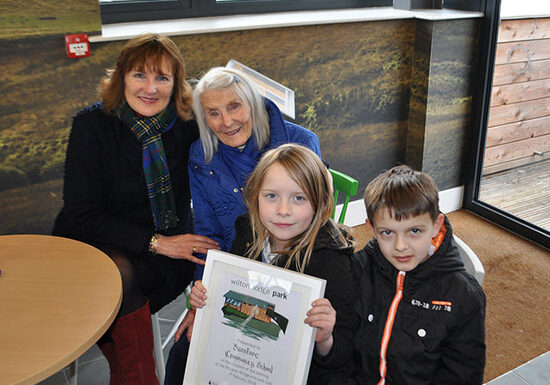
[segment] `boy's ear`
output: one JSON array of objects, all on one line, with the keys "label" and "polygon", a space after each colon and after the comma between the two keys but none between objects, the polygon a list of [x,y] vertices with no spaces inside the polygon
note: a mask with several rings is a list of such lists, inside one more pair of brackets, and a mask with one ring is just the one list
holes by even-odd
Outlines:
[{"label": "boy's ear", "polygon": [[434,222],[434,231],[432,235],[432,239],[433,238],[439,233],[444,222],[444,215],[440,213],[436,218],[436,219]]},{"label": "boy's ear", "polygon": [[369,220],[368,217],[365,221],[368,226],[374,237],[376,237],[376,236],[373,225],[372,224]]}]

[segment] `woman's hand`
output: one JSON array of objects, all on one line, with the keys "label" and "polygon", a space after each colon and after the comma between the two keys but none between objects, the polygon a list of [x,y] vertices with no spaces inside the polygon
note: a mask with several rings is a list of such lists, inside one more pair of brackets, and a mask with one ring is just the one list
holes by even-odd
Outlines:
[{"label": "woman's hand", "polygon": [[203,284],[201,280],[196,280],[191,290],[189,302],[192,308],[196,309],[197,308],[201,308],[205,306],[207,297],[206,294],[206,289]]},{"label": "woman's hand", "polygon": [[174,342],[177,342],[181,337],[187,328],[186,336],[189,342],[190,342],[194,324],[195,314],[196,310],[194,309],[190,309],[187,313],[182,321],[179,326],[174,336]]},{"label": "woman's hand", "polygon": [[160,235],[157,242],[156,252],[175,259],[185,259],[198,264],[204,265],[205,261],[194,256],[193,254],[196,253],[206,254],[209,249],[220,249],[217,242],[207,237],[193,234],[180,234],[182,235],[168,236]]},{"label": "woman's hand", "polygon": [[304,322],[312,327],[318,328],[315,339],[316,343],[316,350],[318,354],[325,356],[330,353],[333,345],[333,337],[332,333],[336,322],[336,312],[327,298],[316,299],[312,304],[312,308],[308,311],[307,316]]}]

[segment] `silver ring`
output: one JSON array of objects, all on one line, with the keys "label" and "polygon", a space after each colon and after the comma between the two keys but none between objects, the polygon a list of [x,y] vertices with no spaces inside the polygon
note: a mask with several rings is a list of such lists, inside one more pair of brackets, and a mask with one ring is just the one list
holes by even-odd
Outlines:
[{"label": "silver ring", "polygon": [[196,248],[194,246],[192,249],[193,252],[196,252]]}]

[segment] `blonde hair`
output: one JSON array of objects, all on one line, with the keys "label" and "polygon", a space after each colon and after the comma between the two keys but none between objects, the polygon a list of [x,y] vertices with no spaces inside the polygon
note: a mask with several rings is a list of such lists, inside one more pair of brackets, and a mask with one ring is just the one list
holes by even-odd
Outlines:
[{"label": "blonde hair", "polygon": [[384,208],[388,209],[390,217],[398,221],[412,217],[428,213],[434,223],[439,214],[439,198],[437,185],[429,175],[423,172],[416,171],[405,165],[393,167],[393,168],[379,175],[367,185],[364,196],[364,200],[369,221],[373,223],[374,217],[379,210]]},{"label": "blonde hair", "polygon": [[216,67],[209,70],[200,80],[195,87],[193,94],[193,107],[196,121],[199,127],[201,141],[204,153],[206,163],[209,163],[218,149],[218,139],[216,135],[208,125],[206,120],[206,116],[201,101],[201,97],[203,93],[209,90],[217,90],[228,89],[234,92],[250,110],[250,116],[253,134],[259,151],[269,143],[270,133],[269,119],[263,98],[252,81],[246,75],[239,71],[234,69],[221,67]]},{"label": "blonde hair", "polygon": [[174,82],[172,99],[178,115],[182,120],[188,120],[192,118],[192,88],[186,80],[186,74],[183,56],[175,43],[168,37],[156,34],[144,34],[128,41],[123,48],[118,57],[114,69],[108,69],[105,76],[101,80],[98,87],[98,93],[104,104],[105,111],[110,114],[114,114],[117,108],[125,102],[124,91],[124,76],[132,70],[142,71],[147,69],[159,72],[165,60],[173,72]]},{"label": "blonde hair", "polygon": [[285,253],[288,257],[285,268],[295,265],[298,271],[303,273],[310,260],[316,238],[321,228],[326,225],[329,232],[338,245],[343,246],[348,244],[343,235],[331,218],[334,202],[332,194],[332,179],[327,168],[316,154],[308,148],[295,144],[284,144],[277,148],[266,152],[250,175],[244,190],[244,201],[248,209],[253,235],[253,245],[248,251],[248,257],[254,259],[260,259],[264,244],[269,236],[268,231],[261,221],[259,211],[259,197],[265,176],[271,167],[275,164],[282,166],[290,176],[302,189],[312,206],[314,213],[310,227],[303,233],[288,241],[285,246]]}]

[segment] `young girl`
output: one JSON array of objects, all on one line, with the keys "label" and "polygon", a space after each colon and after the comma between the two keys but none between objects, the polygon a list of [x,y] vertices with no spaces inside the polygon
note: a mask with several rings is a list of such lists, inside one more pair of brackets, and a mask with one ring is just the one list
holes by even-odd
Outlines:
[{"label": "young girl", "polygon": [[[314,353],[307,384],[342,384],[351,383],[353,367],[352,350],[352,337],[358,321],[353,310],[352,302],[355,295],[352,283],[350,258],[354,249],[354,241],[331,220],[333,204],[331,177],[326,167],[314,152],[300,145],[286,144],[268,152],[264,155],[248,179],[244,193],[244,198],[249,213],[236,219],[236,236],[231,249],[231,253],[259,260],[327,280],[325,298],[314,300],[304,322],[317,329]],[[192,289],[190,300],[191,307],[201,307],[205,305],[206,289],[198,282]]]}]

